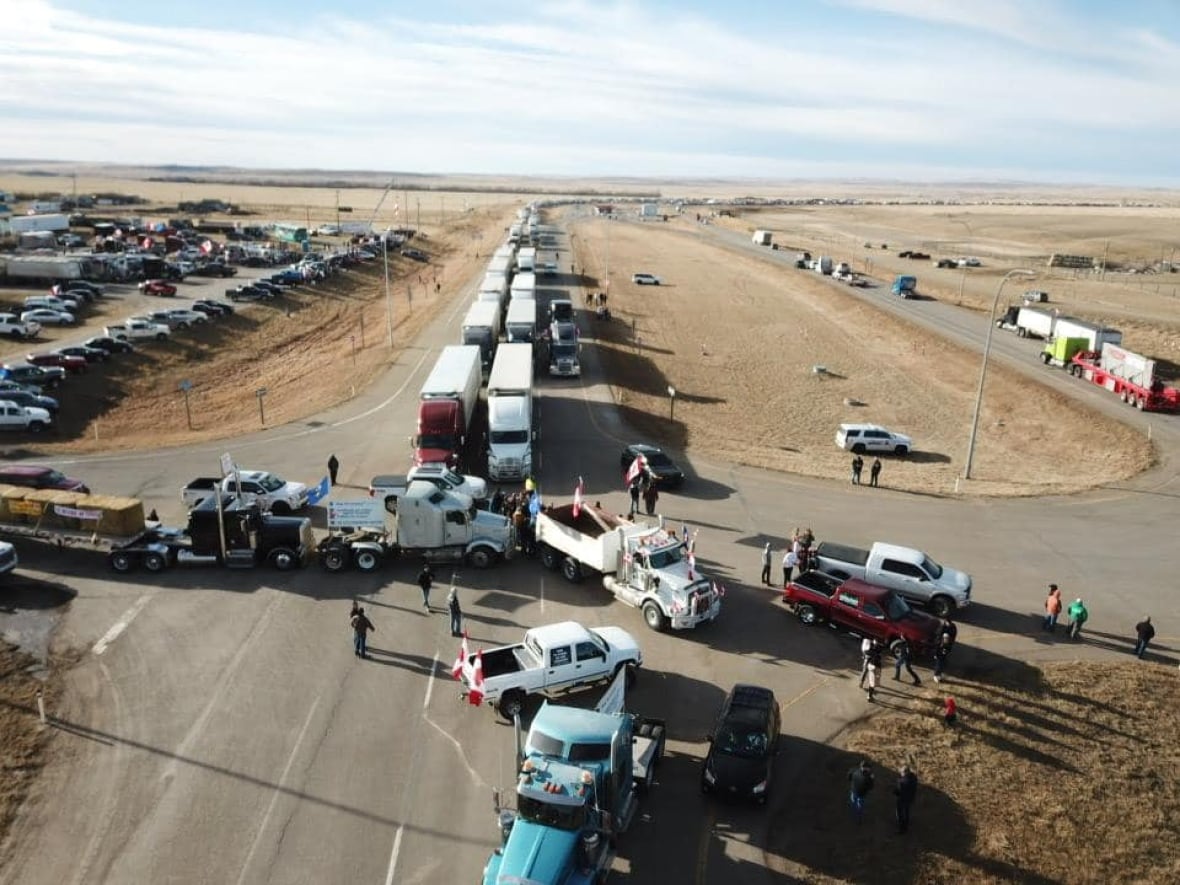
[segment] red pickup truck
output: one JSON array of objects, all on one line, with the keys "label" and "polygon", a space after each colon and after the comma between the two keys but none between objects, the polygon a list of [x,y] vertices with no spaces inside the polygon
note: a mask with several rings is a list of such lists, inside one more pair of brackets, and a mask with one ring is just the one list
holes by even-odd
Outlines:
[{"label": "red pickup truck", "polygon": [[902,637],[908,640],[915,655],[929,652],[936,641],[940,623],[936,617],[913,609],[897,592],[857,579],[840,579],[815,570],[799,575],[784,588],[782,601],[791,607],[804,624],[826,624],[881,642],[892,650]]}]

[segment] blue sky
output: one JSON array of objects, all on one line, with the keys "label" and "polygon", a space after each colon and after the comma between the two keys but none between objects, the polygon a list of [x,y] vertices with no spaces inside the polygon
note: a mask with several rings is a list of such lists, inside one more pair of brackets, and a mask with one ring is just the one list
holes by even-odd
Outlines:
[{"label": "blue sky", "polygon": [[199,3],[74,0],[2,0],[0,15],[0,157],[280,168],[367,169],[395,172],[687,177],[967,179],[1179,186],[1180,166],[1175,160],[1180,104],[1180,4],[1170,0],[1126,0],[1119,4],[1057,0],[780,0],[776,2],[626,2],[567,0],[481,4],[446,0],[424,3],[338,1],[204,0]]}]

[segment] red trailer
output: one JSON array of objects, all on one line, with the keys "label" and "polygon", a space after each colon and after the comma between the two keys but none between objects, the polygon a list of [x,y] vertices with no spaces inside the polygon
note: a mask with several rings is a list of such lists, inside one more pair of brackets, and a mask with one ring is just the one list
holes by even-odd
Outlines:
[{"label": "red trailer", "polygon": [[1110,343],[1103,345],[1102,351],[1084,351],[1073,355],[1068,368],[1070,374],[1103,387],[1119,396],[1122,401],[1143,411],[1158,412],[1180,412],[1180,390],[1166,385],[1154,377],[1155,362]]}]

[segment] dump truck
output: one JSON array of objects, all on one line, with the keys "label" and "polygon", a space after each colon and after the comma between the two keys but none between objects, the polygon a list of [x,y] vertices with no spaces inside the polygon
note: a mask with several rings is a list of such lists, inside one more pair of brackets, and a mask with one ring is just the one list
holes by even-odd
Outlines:
[{"label": "dump truck", "polygon": [[483,884],[528,883],[535,885],[583,885],[605,882],[615,858],[615,844],[635,819],[641,800],[655,784],[655,773],[665,750],[665,721],[629,713],[625,709],[624,677],[618,675],[593,711],[545,702],[534,718],[521,750],[519,726],[516,731],[516,780],[513,806],[505,805],[498,790],[492,796],[501,842],[487,862],[482,877]]},{"label": "dump truck", "polygon": [[575,510],[574,505],[562,505],[538,512],[536,522],[536,539],[542,565],[551,570],[560,570],[566,579],[575,583],[582,581],[587,572],[601,573],[603,585],[624,603],[640,609],[648,627],[657,631],[667,629],[689,629],[713,620],[719,615],[721,604],[719,592],[688,561],[683,543],[666,532],[661,519],[655,526],[629,522],[600,508],[583,505]]}]

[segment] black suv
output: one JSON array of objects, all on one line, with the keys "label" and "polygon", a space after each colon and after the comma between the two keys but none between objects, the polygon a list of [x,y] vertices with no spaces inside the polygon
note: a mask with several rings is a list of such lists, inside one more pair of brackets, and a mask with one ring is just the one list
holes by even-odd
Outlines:
[{"label": "black suv", "polygon": [[714,792],[718,795],[765,803],[770,793],[773,774],[773,765],[780,729],[780,712],[774,693],[770,689],[739,683],[730,692],[721,708],[714,731],[708,738],[710,745],[702,770],[701,785],[702,792]]}]

